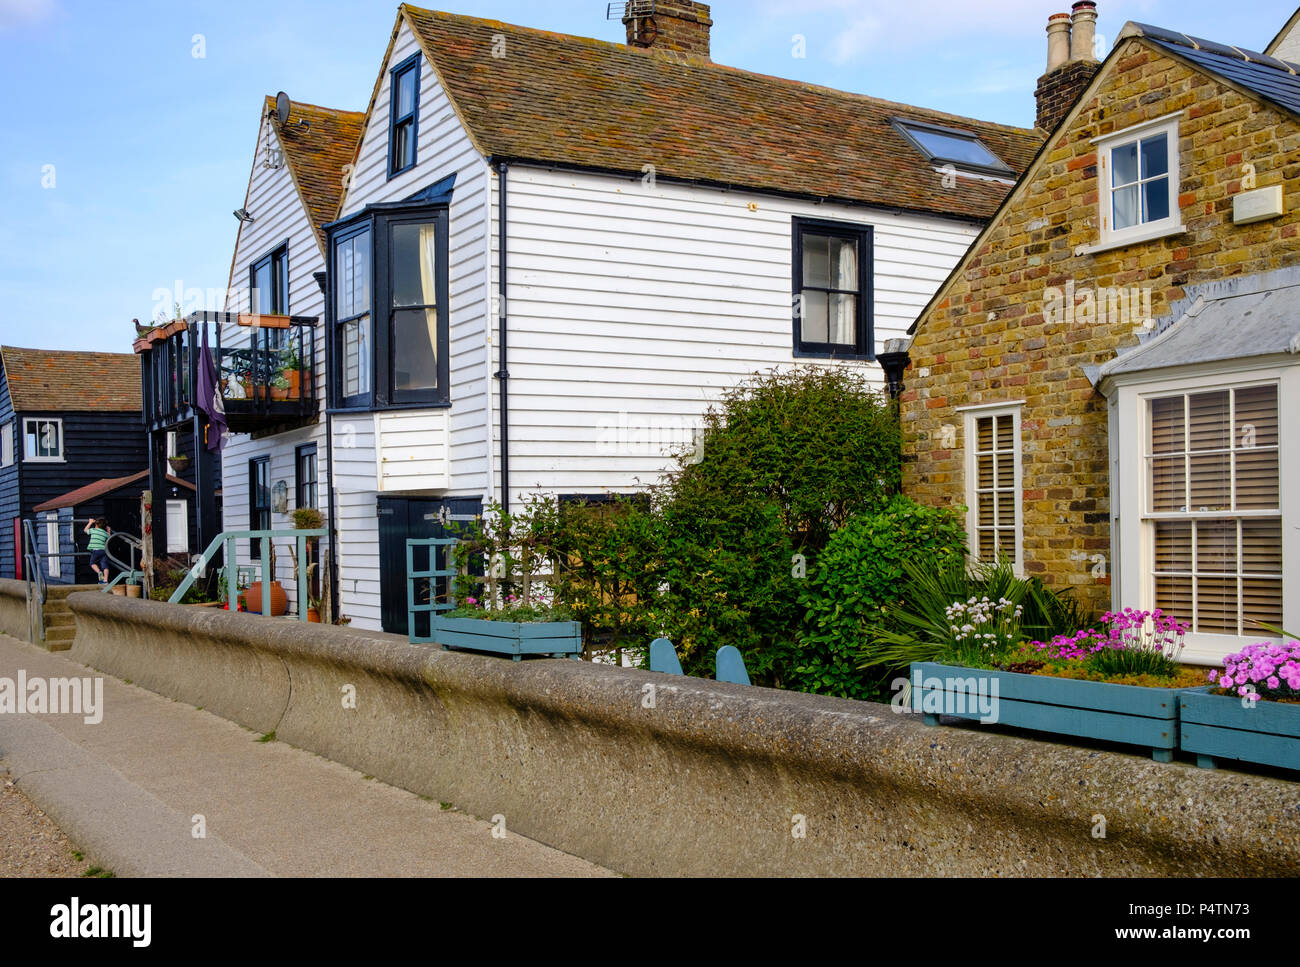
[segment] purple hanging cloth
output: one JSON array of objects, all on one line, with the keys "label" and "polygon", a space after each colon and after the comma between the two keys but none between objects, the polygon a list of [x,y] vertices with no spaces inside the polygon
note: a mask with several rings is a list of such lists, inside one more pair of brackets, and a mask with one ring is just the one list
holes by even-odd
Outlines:
[{"label": "purple hanging cloth", "polygon": [[202,324],[201,345],[197,381],[196,406],[207,418],[206,448],[212,452],[219,452],[224,446],[228,436],[227,423],[222,395],[216,368],[209,346],[208,332],[206,324]]}]

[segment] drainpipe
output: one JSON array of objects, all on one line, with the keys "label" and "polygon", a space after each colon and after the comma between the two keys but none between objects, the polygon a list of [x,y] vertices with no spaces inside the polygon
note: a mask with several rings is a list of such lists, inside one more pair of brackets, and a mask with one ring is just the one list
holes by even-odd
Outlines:
[{"label": "drainpipe", "polygon": [[329,597],[332,613],[327,617],[335,621],[342,612],[340,606],[337,558],[338,554],[333,446],[332,415],[330,411],[329,392],[331,384],[332,338],[330,301],[328,295],[328,272],[317,272],[312,275],[322,291],[324,306],[325,377],[326,443],[327,471],[328,484],[327,491],[327,504],[329,543],[329,571],[324,577],[328,585]]},{"label": "drainpipe", "polygon": [[499,306],[498,329],[498,350],[499,366],[495,375],[499,382],[500,458],[501,473],[500,492],[500,503],[503,511],[509,511],[509,465],[507,335],[507,184],[508,164],[502,161],[497,164],[499,180],[498,227],[498,290]]},{"label": "drainpipe", "polygon": [[910,361],[909,351],[911,339],[890,339],[885,341],[884,350],[876,356],[883,370],[890,399],[897,400],[904,388],[903,374]]}]

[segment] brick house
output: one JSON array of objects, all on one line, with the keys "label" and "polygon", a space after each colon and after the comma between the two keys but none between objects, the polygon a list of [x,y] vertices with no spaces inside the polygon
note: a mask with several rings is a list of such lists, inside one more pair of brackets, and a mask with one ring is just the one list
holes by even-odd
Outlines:
[{"label": "brick house", "polygon": [[[1070,21],[1057,14],[1049,25],[1049,71],[1039,86],[1040,125],[1054,131],[999,210],[911,328],[908,368],[901,400],[906,492],[931,505],[965,507],[972,553],[981,559],[1005,552],[1022,572],[1074,590],[1094,608],[1160,607],[1192,625],[1185,660],[1210,664],[1244,643],[1264,638],[1254,620],[1300,627],[1300,496],[1279,482],[1300,475],[1300,444],[1291,429],[1300,406],[1300,65],[1140,24],[1128,23],[1105,61],[1082,70],[1068,54]],[[1066,97],[1048,80],[1068,69],[1083,88]]]}]

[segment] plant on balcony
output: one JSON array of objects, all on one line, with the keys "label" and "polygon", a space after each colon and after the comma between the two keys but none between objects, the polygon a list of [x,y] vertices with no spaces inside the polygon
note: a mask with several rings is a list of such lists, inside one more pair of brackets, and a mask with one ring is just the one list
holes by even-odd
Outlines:
[{"label": "plant on balcony", "polygon": [[301,382],[304,366],[296,343],[292,343],[281,352],[280,372],[273,385],[280,387],[279,380],[283,379],[287,393],[284,398],[291,399],[298,399],[301,395]]}]

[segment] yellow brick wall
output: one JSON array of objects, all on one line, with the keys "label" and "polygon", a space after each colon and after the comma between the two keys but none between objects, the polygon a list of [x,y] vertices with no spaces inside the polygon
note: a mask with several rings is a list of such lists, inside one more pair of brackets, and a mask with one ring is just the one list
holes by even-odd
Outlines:
[{"label": "yellow brick wall", "polygon": [[[1045,289],[1074,282],[1077,290],[1149,286],[1153,318],[1160,319],[1191,285],[1270,270],[1300,260],[1300,127],[1295,120],[1139,41],[1130,39],[1068,129],[1052,141],[1037,171],[915,332],[902,400],[905,492],[930,505],[965,505],[962,406],[1022,399],[1025,570],[1056,586],[1071,586],[1098,611],[1110,606],[1108,454],[1105,399],[1092,388],[1081,367],[1107,362],[1118,348],[1136,345],[1135,320],[1081,322],[1044,321]],[[1091,139],[1179,111],[1180,206],[1184,233],[1089,255],[1074,255],[1076,247],[1099,242],[1097,154]],[[1283,184],[1286,213],[1282,218],[1239,227],[1232,224],[1232,196],[1241,190],[1245,164],[1254,165],[1257,187]],[[1089,557],[1106,555],[1106,578],[1093,578]],[[945,424],[956,428],[956,447],[943,448]]]}]

